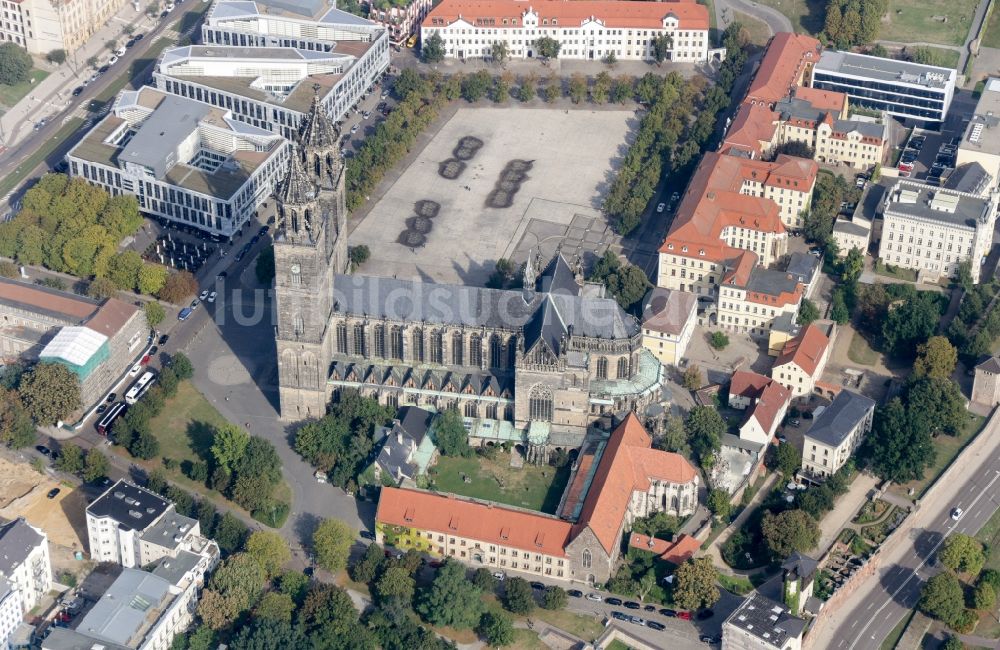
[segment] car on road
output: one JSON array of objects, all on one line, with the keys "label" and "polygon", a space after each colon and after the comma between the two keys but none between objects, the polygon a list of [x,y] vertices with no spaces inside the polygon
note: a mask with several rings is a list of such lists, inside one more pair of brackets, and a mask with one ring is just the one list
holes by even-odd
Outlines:
[{"label": "car on road", "polygon": [[953,520],[957,521],[961,518],[964,513],[963,509],[960,507],[954,507],[951,512],[950,515]]},{"label": "car on road", "polygon": [[124,46],[120,46],[115,52],[115,54],[119,57],[123,56],[126,52],[126,47]]},{"label": "car on road", "polygon": [[495,579],[499,581],[504,581],[506,576],[504,572],[502,571],[497,571],[492,574]]},{"label": "car on road", "polygon": [[387,99],[389,95],[389,91],[388,89],[384,89],[380,94],[380,98],[383,100]]},{"label": "car on road", "polygon": [[688,611],[678,611],[677,614],[677,618],[684,620],[691,620],[692,617],[690,612]]},{"label": "car on road", "polygon": [[46,495],[48,499],[53,499],[61,492],[60,488],[56,487],[57,488],[52,488]]},{"label": "car on road", "polygon": [[659,613],[664,616],[674,618],[672,617],[676,617],[677,613],[675,610],[667,608],[659,608]]},{"label": "car on road", "polygon": [[214,303],[216,299],[217,295],[217,291],[212,291],[207,298],[207,302],[212,303]]},{"label": "car on road", "polygon": [[118,55],[114,55],[109,59],[108,66],[111,66],[115,64],[119,59]]},{"label": "car on road", "polygon": [[153,357],[156,355],[159,350],[157,346],[153,346],[148,352],[148,356]]},{"label": "car on road", "polygon": [[192,313],[192,309],[185,307],[178,314],[178,321],[184,321],[188,319]]},{"label": "car on road", "polygon": [[357,132],[359,128],[359,123],[358,125],[357,123],[353,125],[350,131],[353,134]]},{"label": "car on road", "polygon": [[110,65],[106,64],[105,64],[98,69],[98,73],[101,74],[107,73],[110,68]]},{"label": "car on road", "polygon": [[613,606],[621,606],[623,602],[620,598],[612,597],[605,600],[606,604]]},{"label": "car on road", "polygon": [[363,119],[368,120],[366,119],[370,119],[371,115],[371,111],[367,111],[366,109],[362,115]]},{"label": "car on road", "polygon": [[266,235],[269,230],[269,225],[265,225],[260,228],[260,229],[258,233],[260,236]]},{"label": "car on road", "polygon": [[193,312],[193,310],[198,309],[197,308],[201,301],[200,298],[197,298],[192,301],[190,305],[190,308]]},{"label": "car on road", "polygon": [[612,618],[617,620],[626,621],[630,619],[625,613],[618,611],[614,611],[610,614]]},{"label": "car on road", "polygon": [[654,630],[661,631],[665,630],[666,626],[656,621],[651,620],[646,622],[646,626]]},{"label": "car on road", "polygon": [[547,586],[543,583],[535,581],[534,581],[530,583],[530,585],[534,590],[544,590]]},{"label": "car on road", "polygon": [[100,73],[96,71],[90,76],[89,81],[90,82],[96,81],[100,76]]},{"label": "car on road", "polygon": [[665,203],[662,202],[657,205],[656,210],[657,213],[663,213],[666,207]]},{"label": "car on road", "polygon": [[260,235],[254,235],[251,240],[251,244],[256,244],[260,239]]},{"label": "car on road", "polygon": [[584,596],[583,592],[579,590],[574,589],[572,590],[566,591],[568,595],[575,598],[580,598]]},{"label": "car on road", "polygon": [[586,599],[593,602],[603,602],[603,597],[599,594],[594,593],[590,593],[586,595]]},{"label": "car on road", "polygon": [[206,300],[209,294],[209,290],[203,290],[200,294],[198,298],[198,300],[202,301]]},{"label": "car on road", "polygon": [[35,448],[39,453],[45,456],[51,456],[51,450],[43,445],[37,445]]},{"label": "car on road", "polygon": [[632,601],[627,601],[622,604],[628,609],[636,610],[641,609],[641,605],[639,603]]},{"label": "car on road", "polygon": [[111,403],[115,401],[117,394],[113,392],[107,395],[106,400],[107,403]]},{"label": "car on road", "polygon": [[359,535],[364,539],[372,541],[376,540],[375,539],[375,534],[370,531],[362,530]]},{"label": "car on road", "polygon": [[651,604],[648,604],[643,607],[643,611],[650,612],[656,612],[657,610],[656,606]]},{"label": "car on road", "polygon": [[96,410],[96,414],[102,414],[107,410],[108,406],[106,404],[102,404],[98,406]]},{"label": "car on road", "polygon": [[131,368],[128,375],[133,377],[138,375],[141,370],[141,362],[140,362],[138,363],[137,363]]},{"label": "car on road", "polygon": [[643,618],[636,616],[629,616],[628,621],[634,624],[641,626],[645,626],[647,622]]},{"label": "car on road", "polygon": [[136,41],[135,38],[130,38],[125,44],[125,48],[130,48],[135,45]]},{"label": "car on road", "polygon": [[144,37],[144,33],[138,33],[133,36],[134,41],[136,42],[141,41]]},{"label": "car on road", "polygon": [[76,97],[77,96],[78,96],[83,92],[84,88],[83,86],[77,86],[72,92],[72,96]]},{"label": "car on road", "polygon": [[717,644],[721,642],[719,637],[707,635],[700,635],[699,638],[700,641],[707,644]]},{"label": "car on road", "polygon": [[165,343],[169,340],[169,336],[168,334],[164,334],[159,337],[158,341],[158,345],[161,346],[165,345]]}]

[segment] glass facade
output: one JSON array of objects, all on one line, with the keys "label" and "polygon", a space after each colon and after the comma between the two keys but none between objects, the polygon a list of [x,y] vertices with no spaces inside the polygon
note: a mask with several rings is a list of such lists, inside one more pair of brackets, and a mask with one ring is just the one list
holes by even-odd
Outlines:
[{"label": "glass facade", "polygon": [[820,89],[847,93],[851,103],[867,109],[887,111],[891,114],[926,121],[943,121],[947,110],[947,88],[937,89],[918,88],[903,84],[842,76],[828,71],[815,70],[813,74],[813,86]]}]

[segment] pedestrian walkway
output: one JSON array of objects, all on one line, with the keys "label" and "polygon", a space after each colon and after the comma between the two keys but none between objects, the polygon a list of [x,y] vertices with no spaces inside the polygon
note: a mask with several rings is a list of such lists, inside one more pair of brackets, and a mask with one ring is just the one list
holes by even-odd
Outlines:
[{"label": "pedestrian walkway", "polygon": [[821,556],[835,541],[841,530],[850,524],[858,511],[867,500],[879,480],[871,474],[861,473],[853,481],[847,493],[841,496],[836,500],[834,508],[819,521],[820,535],[816,553]]},{"label": "pedestrian walkway", "polygon": [[76,52],[70,55],[64,64],[56,66],[37,60],[36,65],[52,72],[19,102],[0,117],[0,139],[7,148],[14,146],[32,132],[35,123],[42,119],[61,113],[70,104],[72,91],[90,77],[93,71],[86,63],[92,57],[96,57],[100,64],[106,63],[111,55],[106,46],[110,40],[123,44],[128,37],[126,30],[130,27],[135,31],[145,32],[155,26],[156,22],[136,10],[131,3],[127,3]]},{"label": "pedestrian walkway", "polygon": [[777,472],[772,472],[767,477],[754,496],[750,503],[745,507],[731,524],[724,530],[719,535],[714,541],[705,548],[701,555],[712,558],[713,564],[723,573],[734,576],[747,576],[752,575],[763,569],[744,571],[734,570],[722,559],[720,548],[730,538],[735,531],[739,530],[752,513],[764,500],[771,491],[779,476]]}]

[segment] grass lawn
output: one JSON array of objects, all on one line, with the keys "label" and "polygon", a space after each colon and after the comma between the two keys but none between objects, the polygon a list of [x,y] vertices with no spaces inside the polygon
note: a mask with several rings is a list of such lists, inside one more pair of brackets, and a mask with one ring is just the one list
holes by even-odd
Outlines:
[{"label": "grass lawn", "polygon": [[1000,510],[997,510],[976,534],[976,538],[986,546],[987,552],[987,560],[983,568],[991,568],[996,570],[1000,570]]},{"label": "grass lawn", "polygon": [[927,49],[932,51],[936,58],[931,60],[937,61],[936,65],[940,65],[942,67],[957,68],[960,58],[960,53],[954,50],[943,48],[933,47],[927,46]]},{"label": "grass lawn", "polygon": [[[908,43],[924,42],[951,45],[962,45],[969,32],[973,15],[979,0],[889,0],[886,18],[881,22],[880,39]],[[943,22],[941,17],[947,17]]]},{"label": "grass lawn", "polygon": [[884,277],[893,278],[910,282],[916,282],[917,278],[917,271],[910,269],[882,264],[881,261],[876,261],[873,270],[876,275],[880,275]]},{"label": "grass lawn", "polygon": [[798,33],[816,34],[822,30],[824,25],[826,0],[759,0],[761,4],[775,8],[790,19],[794,30]]},{"label": "grass lawn", "polygon": [[30,156],[23,160],[17,168],[0,181],[0,197],[5,196],[19,186],[33,170],[50,156],[56,148],[70,141],[75,141],[71,136],[80,128],[84,120],[78,117],[73,117],[67,121],[63,127],[50,139],[44,143]]},{"label": "grass lawn", "polygon": [[982,36],[981,45],[985,47],[1000,48],[1000,11],[994,6]]},{"label": "grass lawn", "polygon": [[754,44],[762,46],[766,44],[771,35],[770,29],[766,23],[757,18],[745,13],[734,11],[734,16],[735,20],[741,23],[747,31],[750,37],[750,41]]},{"label": "grass lawn", "polygon": [[0,84],[0,104],[8,108],[12,107],[30,92],[30,90],[49,75],[49,72],[38,69],[32,69],[29,74],[29,80],[12,86]]},{"label": "grass lawn", "polygon": [[853,362],[861,365],[872,366],[878,362],[880,356],[878,352],[871,348],[866,339],[858,332],[854,330],[848,351],[848,358]]},{"label": "grass lawn", "polygon": [[[434,480],[436,489],[469,497],[488,500],[553,514],[557,508],[571,469],[568,465],[558,470],[550,466],[536,466],[526,463],[520,470],[509,467],[510,455],[501,451],[494,462],[482,457],[463,458],[459,457],[441,457],[435,466]],[[463,476],[469,477],[470,482],[464,482]]]},{"label": "grass lawn", "polygon": [[718,581],[721,587],[734,594],[739,595],[744,595],[753,590],[754,586],[750,580],[741,576],[731,576],[718,572]]},{"label": "grass lawn", "polygon": [[903,496],[907,496],[909,488],[914,488],[914,496],[920,498],[960,452],[982,428],[985,421],[984,417],[976,415],[970,413],[966,425],[959,436],[953,437],[945,435],[939,435],[932,441],[936,454],[935,463],[926,471],[923,479],[903,484],[895,484],[890,489]]},{"label": "grass lawn", "polygon": [[915,614],[915,610],[911,610],[893,629],[880,646],[880,650],[894,650],[905,632],[907,626]]}]

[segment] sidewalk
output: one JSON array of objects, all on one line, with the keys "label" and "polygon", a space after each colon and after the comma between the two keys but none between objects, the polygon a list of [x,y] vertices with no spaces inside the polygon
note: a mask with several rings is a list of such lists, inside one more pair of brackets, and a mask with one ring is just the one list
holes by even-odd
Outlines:
[{"label": "sidewalk", "polygon": [[132,25],[136,31],[150,31],[157,23],[144,15],[145,5],[140,12],[136,12],[131,3],[127,3],[74,54],[69,55],[65,63],[56,66],[38,59],[35,64],[50,71],[49,76],[13,107],[0,117],[0,139],[6,147],[11,148],[31,133],[35,123],[42,118],[50,118],[65,110],[70,103],[72,91],[90,77],[93,71],[86,63],[91,56],[96,57],[102,66],[112,55],[105,45],[110,40],[115,40],[122,44],[129,38],[125,31],[126,25]]},{"label": "sidewalk", "polygon": [[863,504],[868,500],[868,496],[878,483],[878,479],[869,473],[861,473],[856,476],[847,493],[838,498],[833,509],[825,515],[819,523],[820,531],[820,537],[817,547],[817,555],[822,555],[833,544],[841,530],[849,524]]},{"label": "sidewalk", "polygon": [[713,563],[720,571],[729,575],[749,576],[763,569],[745,571],[737,571],[729,567],[721,557],[720,548],[735,531],[739,529],[754,510],[760,505],[770,492],[779,477],[778,472],[771,472],[757,491],[750,503],[740,513],[736,518],[701,554],[712,558]]}]

